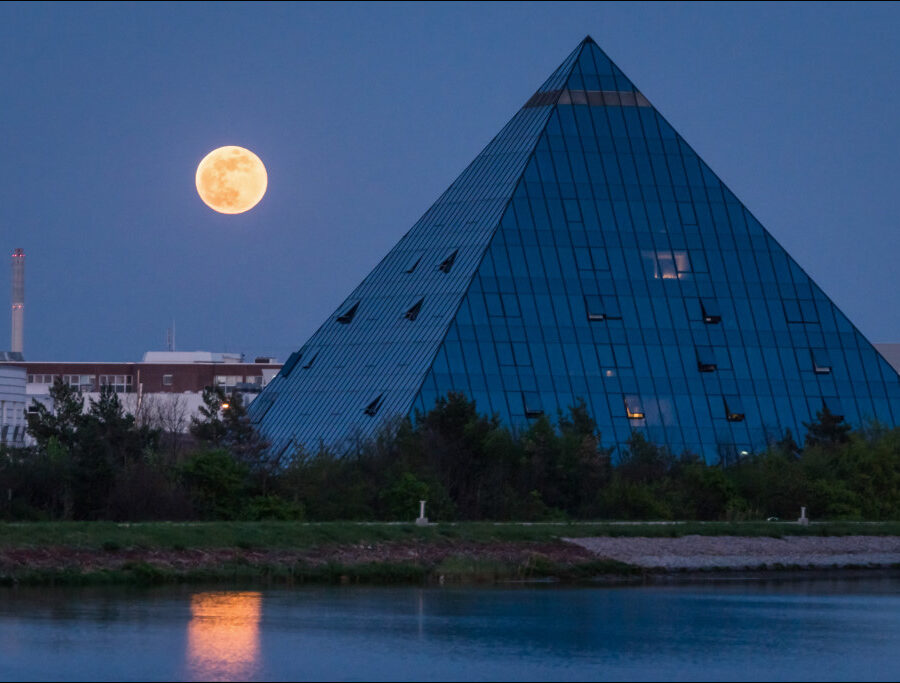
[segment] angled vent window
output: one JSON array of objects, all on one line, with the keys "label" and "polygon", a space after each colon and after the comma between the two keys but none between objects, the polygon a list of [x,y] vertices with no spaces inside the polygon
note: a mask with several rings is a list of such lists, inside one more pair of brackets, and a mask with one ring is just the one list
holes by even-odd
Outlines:
[{"label": "angled vent window", "polygon": [[422,252],[418,252],[413,254],[408,261],[404,271],[405,273],[410,274],[414,272],[421,261],[423,257],[424,253]]},{"label": "angled vent window", "polygon": [[349,324],[353,319],[359,307],[359,301],[356,302],[342,314],[337,318],[337,322],[343,324]]},{"label": "angled vent window", "polygon": [[543,415],[544,413],[539,393],[535,392],[523,392],[522,396],[525,414],[526,418],[537,418]]},{"label": "angled vent window", "polygon": [[301,368],[307,370],[311,368],[316,359],[319,354],[318,350],[317,352],[312,355],[309,359]]},{"label": "angled vent window", "polygon": [[458,253],[458,248],[450,252],[441,263],[437,269],[445,273],[449,273],[457,257]]},{"label": "angled vent window", "polygon": [[742,422],[745,418],[745,412],[742,402],[739,397],[735,396],[723,396],[726,418],[730,422]]},{"label": "angled vent window", "polygon": [[363,412],[370,417],[376,415],[382,403],[384,394],[381,394],[368,405]]},{"label": "angled vent window", "polygon": [[703,318],[703,322],[707,324],[717,324],[721,322],[721,314],[717,302],[711,299],[705,298],[700,300],[701,310]]},{"label": "angled vent window", "polygon": [[622,318],[617,298],[609,295],[602,296],[592,295],[585,295],[585,303],[588,321],[600,321],[618,319]]},{"label": "angled vent window", "polygon": [[825,349],[811,349],[811,352],[813,367],[815,374],[830,374],[832,370],[832,365],[830,357],[828,353]]},{"label": "angled vent window", "polygon": [[424,302],[424,297],[416,302],[411,308],[407,310],[404,316],[407,320],[414,321],[418,316]]},{"label": "angled vent window", "polygon": [[645,413],[640,400],[638,396],[624,396],[624,402],[627,418],[631,420],[641,420],[645,418]]},{"label": "angled vent window", "polygon": [[281,369],[281,374],[283,378],[287,378],[290,374],[300,359],[301,355],[301,351],[294,351],[289,357]]},{"label": "angled vent window", "polygon": [[697,364],[699,372],[715,372],[718,367],[716,356],[713,348],[708,346],[697,346],[696,351]]}]

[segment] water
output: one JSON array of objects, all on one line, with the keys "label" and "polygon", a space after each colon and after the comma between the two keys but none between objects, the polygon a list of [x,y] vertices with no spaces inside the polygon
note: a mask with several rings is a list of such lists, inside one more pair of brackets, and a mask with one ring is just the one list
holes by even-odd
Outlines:
[{"label": "water", "polygon": [[305,588],[289,590],[112,589],[0,591],[0,679],[122,680],[169,679],[560,679],[782,679],[898,679],[900,671],[900,578],[824,582],[734,582],[689,586],[606,588]]}]

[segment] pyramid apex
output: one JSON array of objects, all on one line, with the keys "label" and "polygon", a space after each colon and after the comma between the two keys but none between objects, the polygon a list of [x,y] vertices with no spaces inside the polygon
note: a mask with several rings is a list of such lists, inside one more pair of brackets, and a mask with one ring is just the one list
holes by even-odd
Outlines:
[{"label": "pyramid apex", "polygon": [[585,36],[585,37],[581,42],[581,44],[595,44],[596,46],[596,41],[592,38],[590,34],[589,34]]}]

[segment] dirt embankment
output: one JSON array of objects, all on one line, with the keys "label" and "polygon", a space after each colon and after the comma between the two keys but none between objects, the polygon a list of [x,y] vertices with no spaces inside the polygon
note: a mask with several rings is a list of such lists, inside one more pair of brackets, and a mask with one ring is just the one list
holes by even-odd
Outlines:
[{"label": "dirt embankment", "polygon": [[563,539],[593,553],[596,557],[609,559],[647,569],[670,570],[750,569],[776,566],[793,567],[873,567],[900,566],[900,536],[853,536],[831,537],[798,536],[770,537],[708,536],[689,535],[677,538],[656,538],[638,537],[628,538],[600,537]]}]

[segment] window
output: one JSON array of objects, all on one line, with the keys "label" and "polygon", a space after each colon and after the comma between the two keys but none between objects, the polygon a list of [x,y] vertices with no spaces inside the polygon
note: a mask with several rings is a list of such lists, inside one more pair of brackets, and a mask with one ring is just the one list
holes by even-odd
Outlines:
[{"label": "window", "polygon": [[621,319],[621,314],[616,297],[608,295],[602,296],[588,295],[584,297],[588,321],[601,321],[615,319]]},{"label": "window", "polygon": [[745,414],[742,402],[737,396],[723,396],[726,418],[730,422],[742,422],[745,418]]},{"label": "window", "polygon": [[349,324],[353,319],[356,313],[359,306],[359,302],[358,301],[337,318],[337,322],[343,324]]},{"label": "window", "polygon": [[306,370],[307,370],[311,368],[318,355],[317,351],[309,360],[306,364],[301,367]]},{"label": "window", "polygon": [[643,255],[649,271],[654,279],[678,279],[685,273],[691,272],[690,262],[687,251],[681,250],[672,251],[666,250],[659,251],[645,250]]},{"label": "window", "polygon": [[64,375],[63,380],[67,385],[81,392],[95,392],[95,377],[91,375]]},{"label": "window", "polygon": [[698,369],[701,372],[715,372],[718,366],[716,356],[713,348],[708,346],[698,346],[696,349],[696,354]]},{"label": "window", "polygon": [[408,310],[406,312],[404,316],[407,319],[411,321],[415,321],[418,316],[421,309],[424,301],[424,297],[419,300]]},{"label": "window", "polygon": [[365,414],[371,417],[376,415],[379,409],[383,399],[384,394],[381,394],[366,407],[364,411]]},{"label": "window", "polygon": [[541,401],[540,396],[537,392],[523,392],[522,396],[525,414],[526,418],[530,419],[539,417],[544,414]]},{"label": "window", "polygon": [[455,261],[458,254],[458,249],[455,249],[447,255],[441,263],[438,268],[441,271],[445,273],[449,273]]},{"label": "window", "polygon": [[414,254],[408,261],[404,272],[410,274],[414,272],[421,261],[423,256],[423,252],[418,252]]},{"label": "window", "polygon": [[717,302],[711,299],[700,299],[701,311],[703,318],[703,322],[707,324],[717,324],[721,322],[721,314]]},{"label": "window", "polygon": [[233,392],[237,386],[243,382],[243,376],[215,376],[215,385],[223,389],[226,394]]},{"label": "window", "polygon": [[301,351],[295,351],[290,355],[285,363],[281,369],[281,373],[282,377],[287,378],[290,374],[300,359],[301,355]]},{"label": "window", "polygon": [[814,372],[816,374],[830,374],[832,370],[832,363],[829,355],[825,349],[811,349],[811,353]]},{"label": "window", "polygon": [[633,420],[641,420],[645,418],[645,414],[640,399],[636,396],[626,396],[624,399],[625,408],[628,419]]},{"label": "window", "polygon": [[840,400],[834,397],[823,398],[823,409],[827,409],[831,414],[839,420],[843,420],[845,416],[845,412],[841,403]]},{"label": "window", "polygon": [[111,387],[114,392],[119,393],[130,393],[133,391],[132,376],[128,375],[101,375],[99,378],[99,383],[101,388],[107,386]]},{"label": "window", "polygon": [[783,303],[786,319],[788,323],[814,323],[818,322],[818,316],[814,301],[810,300],[801,300],[785,299]]},{"label": "window", "polygon": [[166,386],[172,386],[173,382],[173,375],[171,374],[164,374],[162,380],[163,385]]}]

